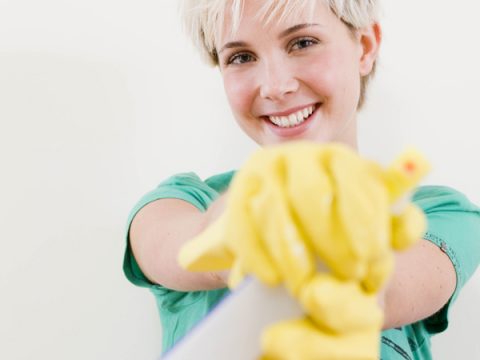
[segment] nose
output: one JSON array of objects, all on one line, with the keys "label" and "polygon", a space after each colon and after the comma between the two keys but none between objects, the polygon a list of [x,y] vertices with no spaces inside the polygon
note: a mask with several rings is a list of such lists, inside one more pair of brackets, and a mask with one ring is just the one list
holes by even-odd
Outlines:
[{"label": "nose", "polygon": [[298,81],[289,67],[286,63],[278,59],[274,61],[265,62],[261,68],[263,73],[259,76],[260,84],[260,95],[262,98],[274,101],[282,101],[290,94],[295,93],[299,87],[299,83]]}]

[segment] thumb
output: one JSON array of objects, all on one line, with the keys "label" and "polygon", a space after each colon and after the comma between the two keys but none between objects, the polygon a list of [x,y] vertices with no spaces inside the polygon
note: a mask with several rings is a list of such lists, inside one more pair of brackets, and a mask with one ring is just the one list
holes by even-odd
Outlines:
[{"label": "thumb", "polygon": [[199,235],[188,242],[181,248],[178,258],[179,263],[182,268],[192,271],[214,271],[223,270],[231,268],[234,258],[224,238],[225,230],[225,217],[223,214],[220,218],[208,227]]}]

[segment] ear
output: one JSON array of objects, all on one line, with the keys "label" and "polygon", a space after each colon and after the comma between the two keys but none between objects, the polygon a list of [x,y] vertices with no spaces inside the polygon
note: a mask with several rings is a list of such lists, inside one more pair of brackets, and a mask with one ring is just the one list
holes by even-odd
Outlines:
[{"label": "ear", "polygon": [[360,60],[360,75],[365,76],[369,74],[372,70],[378,55],[379,50],[382,38],[382,34],[381,27],[378,23],[374,23],[366,27],[358,30],[360,37],[360,44],[362,48],[362,52]]}]

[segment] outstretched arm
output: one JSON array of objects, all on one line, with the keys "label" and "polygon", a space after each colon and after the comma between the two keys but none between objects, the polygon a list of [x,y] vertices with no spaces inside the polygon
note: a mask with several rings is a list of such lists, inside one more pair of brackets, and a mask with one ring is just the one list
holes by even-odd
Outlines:
[{"label": "outstretched arm", "polygon": [[438,246],[427,240],[421,240],[405,251],[397,253],[394,272],[384,292],[384,329],[393,328],[413,323],[431,316],[442,308],[448,301],[454,292],[456,284],[456,274],[451,260]]},{"label": "outstretched arm", "polygon": [[184,270],[179,266],[177,261],[179,250],[185,243],[193,238],[214,222],[223,210],[226,195],[225,193],[211,204],[206,212],[202,212],[187,202],[177,199],[163,199],[152,202],[141,209],[132,221],[129,236],[133,254],[142,271],[151,282],[162,285],[168,288],[180,291],[208,290],[218,288],[226,287],[225,276],[222,272],[195,273]]}]

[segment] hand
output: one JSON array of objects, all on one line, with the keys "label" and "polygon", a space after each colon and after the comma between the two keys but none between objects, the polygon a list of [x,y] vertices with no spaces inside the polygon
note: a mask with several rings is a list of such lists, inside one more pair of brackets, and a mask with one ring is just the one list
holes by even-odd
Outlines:
[{"label": "hand", "polygon": [[[226,211],[219,219],[195,240],[185,246],[180,257],[181,264],[193,270],[205,271],[233,268],[230,283],[235,284],[245,274],[254,274],[264,282],[271,285],[284,281],[293,294],[317,271],[317,262],[321,261],[340,279],[361,279],[368,290],[374,292],[382,286],[394,262],[389,248],[405,243],[410,244],[421,236],[425,225],[420,211],[406,221],[400,210],[394,216],[400,226],[392,227],[390,206],[415,185],[426,170],[425,162],[418,154],[407,153],[401,157],[386,171],[379,166],[360,157],[352,151],[340,145],[319,145],[305,142],[301,142],[261,149],[252,156],[237,174],[232,182]],[[406,227],[400,224],[410,224],[415,217],[414,226]]]},{"label": "hand", "polygon": [[340,334],[330,333],[318,328],[318,327],[310,318],[306,317],[302,319],[284,321],[269,327],[262,336],[262,348],[264,352],[260,360],[292,360],[296,359],[307,360],[379,360],[379,334],[376,328],[365,329],[360,332],[355,332]]},{"label": "hand", "polygon": [[234,286],[247,274],[253,274],[265,283],[273,285],[283,282],[304,308],[307,318],[273,325],[265,332],[263,344],[266,359],[378,359],[378,339],[383,319],[382,314],[376,303],[378,293],[387,280],[393,266],[393,250],[406,248],[421,237],[425,228],[424,215],[410,203],[406,194],[427,170],[426,162],[416,153],[406,153],[386,170],[339,145],[318,145],[302,142],[263,149],[254,154],[236,175],[232,183],[226,210],[206,231],[185,246],[180,255],[180,263],[189,269],[201,271],[231,269],[229,284]]},{"label": "hand", "polygon": [[[252,273],[268,284],[275,284],[282,279],[293,293],[316,272],[316,262],[320,261],[340,279],[360,279],[371,293],[378,290],[386,280],[393,266],[392,246],[396,248],[404,247],[419,239],[426,227],[421,212],[402,211],[402,207],[396,209],[397,213],[392,215],[391,206],[414,185],[424,173],[426,166],[418,155],[410,152],[400,158],[386,171],[379,166],[360,157],[349,149],[340,145],[321,146],[305,142],[301,142],[264,149],[253,155],[237,175],[232,184],[232,205],[228,227],[233,231],[229,237],[232,249],[242,261],[243,272]],[[417,209],[412,205],[407,205],[407,209]]]}]

